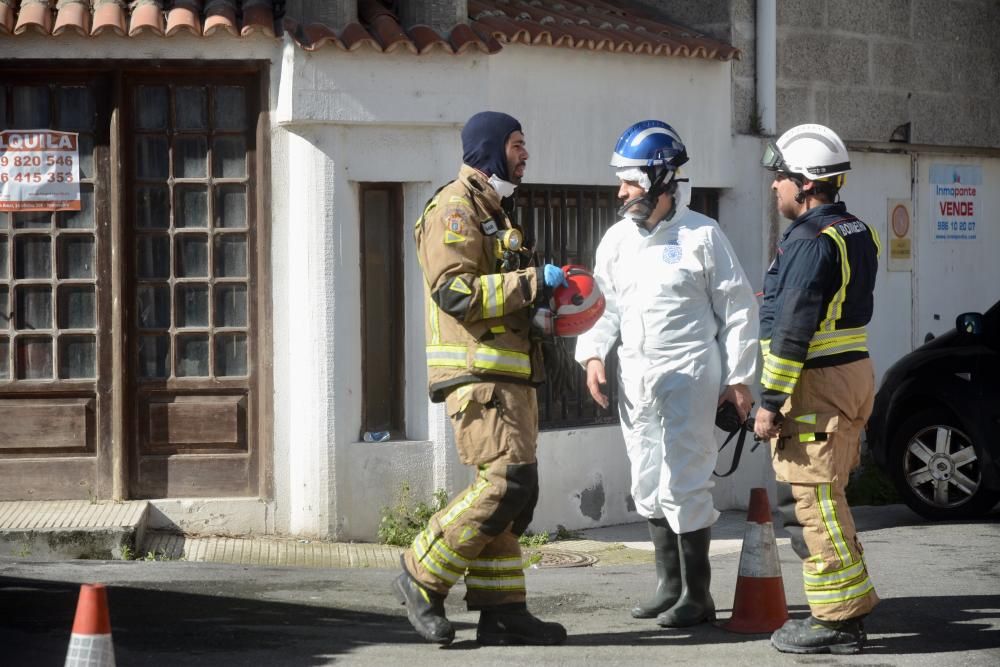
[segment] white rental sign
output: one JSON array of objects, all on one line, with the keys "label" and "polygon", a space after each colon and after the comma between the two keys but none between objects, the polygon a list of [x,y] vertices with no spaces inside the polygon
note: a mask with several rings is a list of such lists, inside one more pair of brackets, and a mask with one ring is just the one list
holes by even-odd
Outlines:
[{"label": "white rental sign", "polygon": [[41,211],[80,210],[79,163],[78,134],[49,130],[9,130],[0,132],[0,211]]}]

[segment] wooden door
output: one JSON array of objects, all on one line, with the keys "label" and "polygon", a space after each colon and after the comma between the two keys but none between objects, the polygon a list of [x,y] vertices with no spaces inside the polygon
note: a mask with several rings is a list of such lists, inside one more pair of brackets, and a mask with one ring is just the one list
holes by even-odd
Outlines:
[{"label": "wooden door", "polygon": [[[0,73],[0,129],[56,129],[79,133],[80,211],[40,212],[0,212],[0,500],[33,499],[111,498],[113,494],[113,469],[111,384],[112,380],[109,156],[111,80],[108,75],[41,75],[22,71]],[[13,154],[0,154],[0,159],[13,159]]]},{"label": "wooden door", "polygon": [[259,494],[255,358],[258,341],[251,323],[256,320],[255,137],[259,90],[252,76],[207,76],[178,72],[167,75],[127,77],[125,83],[124,146],[125,196],[124,237],[128,249],[125,293],[131,429],[130,495],[137,498],[162,497],[250,496]]}]

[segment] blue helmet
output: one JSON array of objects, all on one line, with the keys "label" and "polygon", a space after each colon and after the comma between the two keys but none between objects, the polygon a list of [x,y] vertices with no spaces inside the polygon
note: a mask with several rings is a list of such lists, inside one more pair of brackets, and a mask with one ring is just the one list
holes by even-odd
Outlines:
[{"label": "blue helmet", "polygon": [[674,171],[688,161],[685,147],[678,134],[671,126],[661,121],[653,120],[645,120],[634,124],[625,130],[617,142],[610,165],[617,168],[665,166],[669,171]]}]

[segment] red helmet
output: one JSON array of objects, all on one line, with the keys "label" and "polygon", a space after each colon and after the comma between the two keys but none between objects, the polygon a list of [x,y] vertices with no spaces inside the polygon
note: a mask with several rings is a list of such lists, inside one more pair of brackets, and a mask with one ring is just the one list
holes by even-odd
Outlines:
[{"label": "red helmet", "polygon": [[603,314],[605,309],[605,299],[593,276],[585,267],[577,265],[566,265],[562,269],[569,285],[565,287],[560,286],[555,289],[552,296],[552,309],[555,315],[555,334],[564,337],[575,337],[589,330]]}]

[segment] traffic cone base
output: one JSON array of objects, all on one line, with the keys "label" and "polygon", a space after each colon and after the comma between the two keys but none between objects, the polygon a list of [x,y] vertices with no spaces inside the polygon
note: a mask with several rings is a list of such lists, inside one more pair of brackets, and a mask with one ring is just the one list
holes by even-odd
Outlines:
[{"label": "traffic cone base", "polygon": [[753,488],[751,492],[750,504],[741,553],[735,597],[731,619],[721,627],[727,630],[745,634],[769,633],[781,627],[789,618],[782,580],[775,536],[771,519],[769,503],[765,488]]},{"label": "traffic cone base", "polygon": [[115,662],[107,600],[106,589],[102,584],[82,584],[73,625],[71,639],[66,658],[65,667],[115,667]]}]

